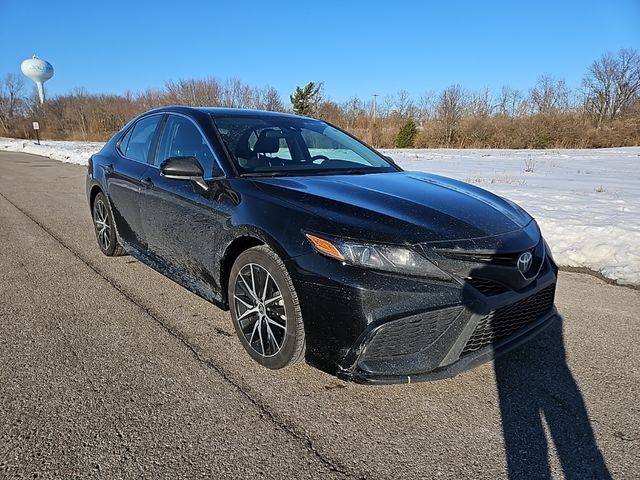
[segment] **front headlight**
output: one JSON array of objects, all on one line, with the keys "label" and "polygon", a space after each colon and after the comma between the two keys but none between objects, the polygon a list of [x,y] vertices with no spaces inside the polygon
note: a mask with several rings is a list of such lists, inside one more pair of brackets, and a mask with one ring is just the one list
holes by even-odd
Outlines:
[{"label": "front headlight", "polygon": [[316,235],[305,233],[306,237],[317,252],[340,261],[360,267],[386,271],[395,273],[429,277],[441,280],[450,281],[451,277],[421,255],[410,248],[388,245],[363,243],[350,240],[327,237],[320,237]]}]

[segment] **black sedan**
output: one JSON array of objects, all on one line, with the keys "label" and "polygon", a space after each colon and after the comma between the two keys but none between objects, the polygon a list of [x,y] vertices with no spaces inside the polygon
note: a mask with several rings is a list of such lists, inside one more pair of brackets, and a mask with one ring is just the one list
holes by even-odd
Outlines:
[{"label": "black sedan", "polygon": [[408,382],[452,376],[508,350],[539,333],[556,315],[554,302],[557,268],[535,220],[514,203],[471,185],[440,176],[402,170],[392,160],[324,121],[294,115],[236,109],[169,107],[149,111],[132,120],[89,160],[87,192],[99,248],[108,257],[128,253],[200,296],[229,311],[241,344],[255,361],[275,370],[305,359],[314,366],[348,380],[379,383]]}]

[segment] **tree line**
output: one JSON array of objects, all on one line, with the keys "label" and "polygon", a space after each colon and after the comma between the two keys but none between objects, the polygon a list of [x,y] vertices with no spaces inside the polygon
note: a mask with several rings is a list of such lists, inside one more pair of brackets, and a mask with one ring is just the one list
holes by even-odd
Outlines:
[{"label": "tree line", "polygon": [[82,88],[48,99],[44,105],[39,104],[35,90],[28,93],[25,78],[12,72],[0,79],[0,135],[22,138],[33,138],[32,121],[39,120],[43,137],[53,139],[101,141],[108,138],[134,116],[152,108],[165,105],[218,106],[293,112],[325,119],[378,147],[535,148],[583,148],[640,145],[640,51],[632,49],[623,49],[615,53],[606,53],[591,64],[586,70],[579,88],[571,90],[564,80],[548,75],[540,76],[529,90],[524,91],[505,86],[494,92],[488,90],[468,91],[456,83],[439,92],[428,92],[416,99],[403,89],[392,95],[362,98],[356,95],[343,102],[333,101],[327,94],[323,82],[312,82],[296,88],[287,105],[275,88],[250,86],[237,79],[187,79],[167,82],[163,88],[121,95],[91,94]]}]

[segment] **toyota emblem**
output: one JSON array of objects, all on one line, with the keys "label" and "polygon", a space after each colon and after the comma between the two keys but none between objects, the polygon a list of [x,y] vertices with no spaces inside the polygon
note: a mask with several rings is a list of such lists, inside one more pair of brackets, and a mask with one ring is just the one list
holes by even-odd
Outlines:
[{"label": "toyota emblem", "polygon": [[532,254],[528,251],[521,253],[518,259],[517,263],[517,267],[519,271],[523,274],[527,273],[531,267],[533,259]]}]

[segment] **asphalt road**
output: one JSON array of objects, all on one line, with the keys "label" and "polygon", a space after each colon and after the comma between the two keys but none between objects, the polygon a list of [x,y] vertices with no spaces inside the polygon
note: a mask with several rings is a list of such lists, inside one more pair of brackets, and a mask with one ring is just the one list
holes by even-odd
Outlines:
[{"label": "asphalt road", "polygon": [[345,383],[305,365],[277,372],[268,371],[249,360],[236,338],[228,315],[129,257],[110,259],[102,256],[96,246],[84,191],[85,168],[24,154],[0,153],[0,477],[59,478],[361,478],[384,479],[432,478],[637,478],[640,474],[640,313],[640,291],[608,284],[587,274],[561,272],[557,300],[563,319],[533,341],[509,355],[452,379],[430,383],[373,387]]}]

